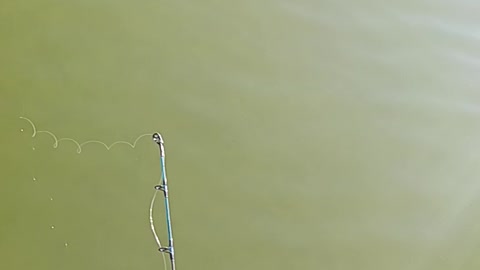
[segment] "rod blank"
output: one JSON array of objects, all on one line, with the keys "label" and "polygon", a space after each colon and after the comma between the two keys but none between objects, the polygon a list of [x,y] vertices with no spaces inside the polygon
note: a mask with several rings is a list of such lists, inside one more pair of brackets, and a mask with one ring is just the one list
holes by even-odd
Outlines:
[{"label": "rod blank", "polygon": [[160,158],[161,178],[160,185],[156,185],[154,188],[159,191],[163,191],[164,197],[164,201],[166,218],[166,222],[168,238],[168,242],[169,242],[167,247],[160,247],[158,251],[169,254],[171,265],[171,270],[176,270],[175,261],[175,255],[173,237],[172,230],[170,209],[168,189],[166,172],[165,159],[165,153],[164,142],[163,138],[160,133],[154,133],[152,136],[153,141],[158,144],[160,152]]}]

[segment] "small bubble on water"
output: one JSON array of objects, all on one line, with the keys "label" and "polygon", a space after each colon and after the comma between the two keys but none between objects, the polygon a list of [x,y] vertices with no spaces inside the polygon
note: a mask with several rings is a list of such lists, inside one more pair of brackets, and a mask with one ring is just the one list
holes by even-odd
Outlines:
[{"label": "small bubble on water", "polygon": [[35,150],[35,147],[32,147],[32,150]]},{"label": "small bubble on water", "polygon": [[23,128],[19,130],[22,132],[25,130]]},{"label": "small bubble on water", "polygon": [[54,229],[56,227],[53,225],[52,224],[51,229]]},{"label": "small bubble on water", "polygon": [[63,244],[65,245],[63,246],[68,247],[68,243],[67,242]]},{"label": "small bubble on water", "polygon": [[54,200],[53,197],[50,197],[50,201],[53,201]]},{"label": "small bubble on water", "polygon": [[36,181],[37,180],[34,176],[33,179],[33,181]]}]

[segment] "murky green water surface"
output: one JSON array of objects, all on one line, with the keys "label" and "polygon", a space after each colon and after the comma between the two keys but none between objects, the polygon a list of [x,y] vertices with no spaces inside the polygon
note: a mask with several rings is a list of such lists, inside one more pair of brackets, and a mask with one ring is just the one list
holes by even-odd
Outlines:
[{"label": "murky green water surface", "polygon": [[[108,150],[98,143],[83,144],[80,155],[73,140],[61,140],[54,149],[55,139],[70,138],[80,143],[95,139],[109,144],[120,140],[132,142],[140,135],[160,130],[165,136],[178,269],[224,270],[264,269],[478,269],[480,263],[479,198],[480,94],[480,57],[479,4],[474,1],[320,1],[62,1],[4,1],[0,3],[0,139],[2,146],[0,157],[0,269],[83,269],[164,269],[148,225],[148,205],[159,176],[158,150],[148,137],[141,138],[133,149],[123,143]],[[162,212],[155,212],[160,231],[165,241]],[[36,137],[29,121],[18,117],[27,117],[36,126]]]}]

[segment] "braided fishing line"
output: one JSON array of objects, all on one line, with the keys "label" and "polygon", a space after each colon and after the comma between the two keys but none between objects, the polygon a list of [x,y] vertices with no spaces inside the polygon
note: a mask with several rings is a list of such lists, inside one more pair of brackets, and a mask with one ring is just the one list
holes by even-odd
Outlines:
[{"label": "braided fishing line", "polygon": [[131,147],[131,148],[135,148],[139,140],[143,138],[151,135],[150,133],[146,134],[141,134],[135,139],[133,143],[126,141],[115,141],[109,145],[104,142],[97,140],[92,140],[86,141],[81,143],[76,140],[72,138],[58,138],[53,132],[46,130],[37,130],[36,126],[33,121],[26,117],[20,116],[19,118],[24,120],[28,122],[31,126],[32,130],[32,138],[35,138],[38,134],[43,133],[50,135],[54,141],[53,148],[58,148],[59,142],[64,141],[70,141],[74,143],[77,147],[77,153],[82,153],[82,147],[88,144],[92,144],[94,143],[102,145],[109,151],[113,146],[121,144],[125,144]]},{"label": "braided fishing line", "polygon": [[[158,191],[159,190],[155,190],[154,194],[151,201],[149,211],[149,215],[150,227],[152,232],[154,236],[155,241],[159,249],[160,250],[163,246],[157,233],[156,230],[154,222],[153,214],[154,212],[154,206],[156,199]],[[166,253],[162,252],[163,263],[164,265],[164,269],[167,269],[167,265],[166,261],[165,254]],[[163,180],[160,180],[159,184],[161,184],[161,181]]]}]

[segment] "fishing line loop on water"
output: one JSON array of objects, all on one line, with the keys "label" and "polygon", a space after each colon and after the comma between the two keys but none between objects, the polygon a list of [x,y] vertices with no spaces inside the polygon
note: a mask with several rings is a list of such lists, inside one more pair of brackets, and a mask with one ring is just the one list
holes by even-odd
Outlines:
[{"label": "fishing line loop on water", "polygon": [[64,137],[66,138],[58,138],[55,134],[50,131],[46,130],[37,130],[37,128],[33,121],[26,117],[21,116],[18,118],[25,120],[31,125],[32,129],[32,138],[35,138],[38,134],[43,133],[50,135],[54,141],[53,148],[58,148],[59,142],[64,141],[70,141],[74,143],[77,147],[77,153],[82,153],[82,147],[88,144],[99,144],[104,146],[109,151],[113,146],[121,144],[125,144],[131,147],[131,148],[135,148],[139,140],[143,138],[151,135],[151,133],[139,135],[134,141],[133,143],[126,141],[115,141],[109,145],[104,142],[97,140],[92,140],[86,141],[81,143],[76,140],[72,138]]}]

